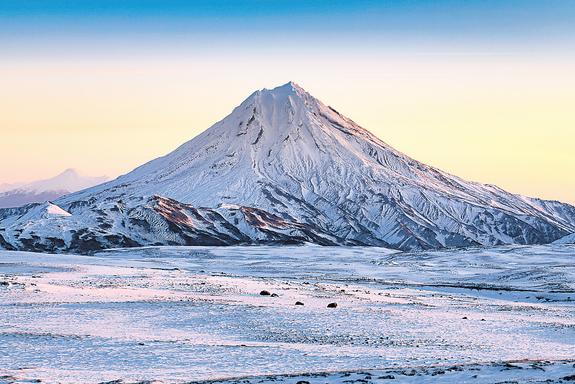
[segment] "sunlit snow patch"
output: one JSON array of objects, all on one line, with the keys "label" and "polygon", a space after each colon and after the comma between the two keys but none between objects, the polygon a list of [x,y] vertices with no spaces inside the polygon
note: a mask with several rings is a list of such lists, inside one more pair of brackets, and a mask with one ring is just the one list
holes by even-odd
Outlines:
[{"label": "sunlit snow patch", "polygon": [[45,209],[45,213],[52,216],[67,216],[65,217],[71,216],[71,214],[58,206],[52,203],[47,203],[47,205]]}]

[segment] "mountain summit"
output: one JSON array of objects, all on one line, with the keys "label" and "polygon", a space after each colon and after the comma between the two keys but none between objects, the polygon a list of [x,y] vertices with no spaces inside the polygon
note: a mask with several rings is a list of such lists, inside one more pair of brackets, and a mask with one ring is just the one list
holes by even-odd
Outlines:
[{"label": "mountain summit", "polygon": [[76,170],[70,168],[51,178],[39,180],[28,183],[23,183],[10,186],[6,185],[4,188],[0,187],[0,208],[11,207],[15,207],[34,202],[43,202],[55,199],[64,195],[93,186],[108,180],[108,177],[88,177],[80,175]]},{"label": "mountain summit", "polygon": [[[494,186],[469,182],[419,162],[397,151],[334,109],[325,105],[292,81],[278,88],[257,90],[221,121],[167,155],[149,162],[110,182],[62,197],[53,203],[71,215],[15,218],[31,209],[23,206],[18,212],[0,212],[0,240],[14,248],[87,251],[106,247],[157,244],[211,245],[310,242],[337,245],[375,245],[407,250],[481,245],[549,243],[575,231],[575,207],[557,202],[534,199],[512,194]],[[71,232],[67,235],[51,230],[63,226]]]}]

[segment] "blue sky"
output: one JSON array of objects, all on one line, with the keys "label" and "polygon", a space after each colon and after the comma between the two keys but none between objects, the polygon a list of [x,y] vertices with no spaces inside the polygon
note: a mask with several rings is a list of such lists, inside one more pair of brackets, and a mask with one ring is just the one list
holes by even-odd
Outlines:
[{"label": "blue sky", "polygon": [[562,0],[532,1],[496,1],[492,0],[472,1],[439,0],[435,1],[386,1],[242,0],[189,1],[175,0],[1,0],[0,5],[0,43],[6,48],[3,55],[25,53],[49,54],[52,49],[87,51],[110,50],[180,49],[188,44],[214,49],[220,48],[251,49],[283,44],[310,50],[338,47],[345,49],[382,49],[386,48],[431,50],[435,49],[480,50],[495,52],[541,50],[564,51],[575,47],[575,2]]}]

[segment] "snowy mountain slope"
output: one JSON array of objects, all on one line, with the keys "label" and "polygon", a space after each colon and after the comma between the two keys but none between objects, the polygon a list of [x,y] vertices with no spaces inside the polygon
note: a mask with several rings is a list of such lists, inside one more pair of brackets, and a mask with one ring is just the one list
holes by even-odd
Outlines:
[{"label": "snowy mountain slope", "polygon": [[[74,231],[94,234],[95,246],[111,246],[102,238],[119,236],[131,244],[194,244],[200,240],[209,245],[262,242],[262,228],[274,234],[265,236],[265,241],[310,241],[319,243],[379,245],[400,249],[420,249],[480,245],[549,243],[575,230],[575,207],[557,202],[538,200],[511,194],[497,187],[466,181],[419,162],[397,151],[335,110],[323,104],[292,82],[283,86],[254,92],[228,116],[168,155],[149,162],[115,180],[58,199],[55,203],[72,214],[72,218],[45,219],[33,232],[18,233],[28,222],[6,218],[0,222],[0,234],[15,248],[20,247],[21,239],[46,230],[59,221],[74,222]],[[207,222],[180,222],[178,212],[199,211]],[[246,219],[246,210],[252,209],[271,219],[255,226]],[[155,213],[143,217],[142,227],[136,228],[127,224],[137,210]],[[167,201],[173,214],[162,216],[158,201]],[[278,232],[267,227],[278,221],[291,230]],[[172,225],[182,225],[197,235],[184,236]],[[157,226],[158,215],[168,222],[161,231]],[[65,240],[64,250],[72,245],[61,233],[57,238]],[[93,233],[98,223],[106,225],[97,235]],[[231,212],[239,212],[242,219],[232,218]]]},{"label": "snowy mountain slope", "polygon": [[60,174],[52,178],[33,182],[25,184],[14,184],[16,185],[3,184],[0,188],[0,208],[9,207],[18,207],[29,203],[50,201],[69,193],[81,190],[107,181],[107,177],[87,177],[81,176],[75,169],[68,169]]},{"label": "snowy mountain slope", "polygon": [[575,233],[574,233],[567,235],[553,242],[553,244],[575,244]]},{"label": "snowy mountain slope", "polygon": [[[4,228],[0,227],[0,248],[39,251],[70,251],[85,253],[105,248],[126,247],[142,245],[213,245],[289,243],[312,242],[323,245],[336,245],[345,241],[327,233],[318,233],[308,225],[286,220],[256,208],[229,206],[212,209],[206,208],[198,208],[169,199],[157,196],[144,199],[138,199],[138,203],[130,206],[121,201],[115,202],[108,202],[106,207],[101,206],[93,211],[85,211],[81,214],[72,214],[51,203],[33,204],[19,208],[6,209],[0,219]],[[72,206],[76,213],[78,207]]]}]

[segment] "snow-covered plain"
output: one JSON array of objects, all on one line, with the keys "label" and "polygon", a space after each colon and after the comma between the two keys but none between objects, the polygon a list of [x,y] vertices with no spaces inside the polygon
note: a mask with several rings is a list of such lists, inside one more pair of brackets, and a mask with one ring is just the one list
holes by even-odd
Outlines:
[{"label": "snow-covered plain", "polygon": [[[394,382],[567,382],[575,378],[575,245],[550,245],[546,246],[515,246],[427,252],[402,253],[381,248],[320,247],[157,247],[111,250],[88,256],[0,251],[0,383],[39,381],[50,383],[151,382],[165,383],[216,380],[231,382],[339,383]],[[264,289],[277,296],[259,294]],[[335,301],[337,308],[326,307]]]}]

